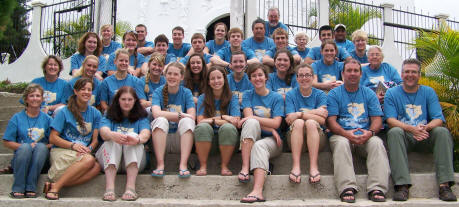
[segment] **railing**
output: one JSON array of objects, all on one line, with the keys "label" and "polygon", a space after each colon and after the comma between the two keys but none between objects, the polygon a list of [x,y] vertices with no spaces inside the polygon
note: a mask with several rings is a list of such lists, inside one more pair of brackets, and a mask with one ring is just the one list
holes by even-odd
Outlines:
[{"label": "railing", "polygon": [[30,27],[32,16],[32,9],[25,5],[21,5],[20,7],[17,7],[11,17],[12,27],[6,27],[11,29],[7,29],[4,33],[4,38],[0,42],[0,64],[8,64],[12,63],[18,59],[21,55],[27,46],[30,38]]},{"label": "railing", "polygon": [[43,48],[47,54],[52,54],[61,56],[63,58],[69,57],[77,51],[79,38],[86,32],[94,30],[93,26],[94,20],[94,0],[70,0],[51,4],[42,8],[41,33],[41,41]]}]

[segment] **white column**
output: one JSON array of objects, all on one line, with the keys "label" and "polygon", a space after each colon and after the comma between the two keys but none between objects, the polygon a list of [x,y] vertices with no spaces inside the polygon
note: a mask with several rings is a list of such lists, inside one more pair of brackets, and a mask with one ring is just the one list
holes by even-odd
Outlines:
[{"label": "white column", "polygon": [[445,24],[446,26],[446,21],[449,17],[449,15],[447,14],[442,13],[438,14],[434,17],[438,19],[438,28],[436,29],[440,29],[440,25]]},{"label": "white column", "polygon": [[111,24],[112,14],[112,0],[96,0],[96,5],[98,1],[100,2],[99,5],[99,18],[97,30],[98,32],[100,28],[103,25],[107,24]]},{"label": "white column", "polygon": [[[319,24],[319,28],[324,25],[329,25],[329,1],[327,0],[320,0],[319,2],[318,0],[319,7],[318,12],[319,16],[318,18]],[[308,46],[311,47],[316,47],[321,45],[321,42],[319,38],[319,34],[317,31],[317,33],[314,37],[311,42]]]},{"label": "white column", "polygon": [[94,7],[94,13],[93,11],[94,17],[94,26],[93,31],[98,34],[99,34],[100,24],[100,18],[101,10],[100,12],[101,8],[100,6],[101,2],[100,4],[101,1],[99,0],[95,0]]},{"label": "white column", "polygon": [[255,0],[245,0],[246,4],[245,21],[246,22],[244,34],[245,33],[245,38],[253,36],[252,30],[251,25],[252,27],[252,23],[257,17],[257,1]]},{"label": "white column", "polygon": [[230,28],[238,27],[239,28],[242,30],[244,30],[244,20],[243,1],[245,0],[231,0],[230,5]]},{"label": "white column", "polygon": [[[398,49],[397,48],[395,44],[394,37],[394,31],[393,27],[389,26],[384,26],[384,38],[382,47],[384,55],[384,62],[388,62],[389,63],[395,67],[400,74],[401,72],[401,66],[403,61]],[[393,23],[392,8],[393,10],[394,5],[390,3],[384,3],[380,5],[385,8],[384,9],[383,13],[384,21],[384,22],[389,23]]]}]

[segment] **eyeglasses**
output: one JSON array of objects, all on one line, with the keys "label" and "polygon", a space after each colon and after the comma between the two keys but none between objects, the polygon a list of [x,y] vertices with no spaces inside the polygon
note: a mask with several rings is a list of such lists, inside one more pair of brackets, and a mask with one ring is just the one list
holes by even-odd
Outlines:
[{"label": "eyeglasses", "polygon": [[300,78],[311,78],[314,76],[311,74],[297,74],[297,77]]},{"label": "eyeglasses", "polygon": [[125,32],[126,33],[134,33],[135,35],[139,34],[137,32],[133,30],[130,30]]},{"label": "eyeglasses", "polygon": [[380,57],[381,55],[381,53],[369,53],[368,56],[372,57],[372,56],[376,57]]}]

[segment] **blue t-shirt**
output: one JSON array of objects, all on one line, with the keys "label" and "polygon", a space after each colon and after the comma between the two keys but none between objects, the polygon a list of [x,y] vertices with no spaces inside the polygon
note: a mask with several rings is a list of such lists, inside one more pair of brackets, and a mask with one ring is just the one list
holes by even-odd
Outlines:
[{"label": "blue t-shirt", "polygon": [[175,49],[173,45],[173,43],[169,43],[169,46],[167,52],[168,53],[174,54],[176,57],[180,58],[186,56],[186,55],[189,51],[191,48],[191,44],[189,43],[182,43],[182,45],[179,49]]},{"label": "blue t-shirt", "polygon": [[308,112],[308,111],[316,109],[322,106],[327,106],[327,97],[325,93],[321,90],[314,88],[313,87],[310,95],[306,97],[301,94],[299,86],[294,88],[286,93],[285,104],[285,112],[287,115],[291,113],[300,112]]},{"label": "blue t-shirt", "polygon": [[341,42],[339,42],[335,40],[335,42],[338,47],[342,47],[343,48],[347,50],[345,51],[351,51],[355,50],[355,47],[353,42],[349,40],[345,39],[345,41]]},{"label": "blue t-shirt", "polygon": [[209,40],[206,44],[207,49],[208,47],[209,53],[209,54],[213,55],[214,54],[219,50],[222,48],[230,46],[230,45],[229,41],[225,40],[224,39],[224,43],[220,45],[217,45],[214,40]]},{"label": "blue t-shirt", "polygon": [[312,69],[313,67],[314,74],[318,76],[317,77],[319,83],[326,82],[330,82],[340,80],[342,79],[341,74],[344,64],[343,62],[339,62],[335,60],[333,64],[331,65],[326,65],[323,60],[323,59],[320,60],[315,62],[311,64]]},{"label": "blue t-shirt", "polygon": [[299,85],[298,84],[296,79],[296,75],[294,74],[290,75],[292,76],[290,85],[286,85],[288,84],[283,80],[279,78],[276,72],[272,72],[274,73],[270,73],[269,76],[268,80],[266,84],[266,88],[270,89],[270,90],[278,93],[282,95],[286,94],[289,91],[293,88],[294,88]]},{"label": "blue t-shirt", "polygon": [[366,52],[366,50],[363,57],[359,57],[356,52],[356,50],[352,50],[352,51],[348,53],[352,56],[352,58],[357,60],[362,64],[369,63],[368,58]]},{"label": "blue t-shirt", "polygon": [[[160,106],[161,110],[165,110],[171,112],[181,112],[186,113],[189,108],[195,108],[195,106],[192,94],[190,90],[180,85],[179,91],[175,94],[168,94],[168,105],[164,107],[164,100],[162,92],[164,85],[156,89],[153,95],[152,101],[152,105]],[[178,123],[169,121],[169,133],[174,133],[177,131]]]},{"label": "blue t-shirt", "polygon": [[110,54],[115,52],[117,49],[122,48],[122,45],[119,43],[115,41],[111,41],[109,45],[110,46],[104,46],[103,48],[102,55],[110,55]]},{"label": "blue t-shirt", "polygon": [[[232,97],[227,108],[227,112],[225,114],[235,117],[241,117],[240,108],[237,97],[233,96]],[[201,94],[198,99],[197,106],[197,115],[199,116],[203,116],[204,114],[204,108],[203,103],[204,105],[205,94]],[[215,108],[216,112],[215,116],[219,116],[222,115],[220,108],[221,101],[219,100],[215,100],[214,105],[215,103]],[[211,117],[206,117],[209,118]]]},{"label": "blue t-shirt", "polygon": [[302,59],[305,59],[306,58],[308,53],[309,53],[310,49],[311,48],[306,47],[304,51],[302,51],[298,50],[298,47],[294,47],[293,49],[299,54]]},{"label": "blue t-shirt", "polygon": [[131,122],[127,119],[123,119],[123,121],[119,123],[115,122],[111,120],[106,117],[102,117],[100,123],[100,128],[104,127],[108,127],[113,132],[117,132],[125,134],[132,133],[140,134],[141,131],[145,129],[150,130],[150,123],[148,119],[149,118],[142,118],[134,122]]},{"label": "blue t-shirt", "polygon": [[[111,53],[109,57],[106,69],[106,71],[116,71],[117,69],[117,68],[114,62],[116,57],[115,53]],[[145,56],[140,53],[137,53],[137,63],[135,67],[136,68],[140,68],[144,62],[146,62]],[[129,60],[129,64],[130,66],[134,66],[135,60],[135,55],[130,55]]]},{"label": "blue t-shirt", "polygon": [[242,47],[245,47],[253,50],[255,54],[256,57],[261,61],[264,56],[268,50],[276,46],[272,38],[266,36],[262,42],[258,42],[252,37],[247,39],[242,42]]},{"label": "blue t-shirt", "polygon": [[[344,85],[342,85],[333,89],[328,93],[327,104],[328,116],[337,116],[337,121],[343,129],[350,130],[359,128],[368,130],[371,124],[370,117],[375,116],[382,116],[384,115],[381,109],[380,104],[376,95],[372,90],[366,87],[359,86],[358,90],[355,92],[349,92],[345,89]],[[361,131],[358,131],[354,134],[361,134]]]},{"label": "blue t-shirt", "polygon": [[48,82],[45,77],[39,77],[41,78],[37,78],[33,79],[31,83],[35,83],[39,85],[44,89],[43,100],[42,106],[45,106],[59,104],[66,104],[68,99],[70,96],[73,90],[67,81],[64,80],[59,78],[54,82]]},{"label": "blue t-shirt", "polygon": [[150,41],[145,41],[145,45],[144,43],[143,47],[147,47],[154,48],[155,47],[154,42]]},{"label": "blue t-shirt", "polygon": [[[318,60],[323,59],[323,57],[321,53],[320,54],[321,48],[322,47],[312,47],[308,53],[307,57],[309,57],[313,60]],[[344,48],[340,47],[338,47],[338,52],[337,56],[340,62],[344,61],[347,57],[350,57],[349,53]]]},{"label": "blue t-shirt", "polygon": [[30,143],[37,142],[48,144],[49,140],[50,128],[49,128],[52,121],[52,118],[46,114],[44,112],[40,111],[38,116],[33,118],[29,117],[24,110],[22,110],[12,116],[8,123],[7,127],[3,136],[3,140],[5,140],[20,143]]},{"label": "blue t-shirt", "polygon": [[[203,56],[206,64],[210,63],[210,59],[212,58],[212,55],[205,53],[204,52]],[[190,57],[191,56],[186,56],[182,58],[181,58],[179,62],[185,65],[186,65]]]},{"label": "blue t-shirt", "polygon": [[129,86],[135,89],[137,95],[139,99],[141,99],[146,100],[146,99],[144,91],[144,83],[142,86],[142,82],[137,78],[129,74],[128,73],[126,78],[122,80],[118,80],[115,75],[114,73],[113,75],[106,78],[102,83],[100,89],[100,101],[104,101],[108,104],[112,104],[112,100],[119,88],[123,87],[124,86]]},{"label": "blue t-shirt", "polygon": [[420,85],[416,93],[406,93],[403,89],[401,85],[387,90],[384,101],[384,106],[385,118],[394,118],[404,123],[409,125],[416,126],[420,124],[428,124],[431,120],[436,119],[440,119],[445,122],[441,107],[437,96],[435,92],[431,87]]},{"label": "blue t-shirt", "polygon": [[[274,58],[274,54],[275,55],[277,51],[277,47],[272,47],[274,48],[269,49],[266,53],[265,55],[270,56],[268,57]],[[298,55],[298,52],[293,48],[289,46],[287,46],[286,49],[293,55]]]},{"label": "blue t-shirt", "polygon": [[[245,91],[243,95],[242,104],[241,104],[243,109],[247,108],[251,108],[253,112],[253,115],[260,117],[266,118],[285,117],[284,102],[283,97],[279,94],[275,92],[271,91],[265,96],[261,96],[256,93],[254,89]],[[273,133],[262,130],[262,136],[264,137],[268,136],[272,136]]]},{"label": "blue t-shirt", "polygon": [[[230,63],[231,57],[232,56],[231,47],[229,46],[224,48],[223,48],[219,50],[216,54],[218,56],[223,60],[229,63]],[[242,48],[242,52],[244,52],[247,58],[247,60],[249,60],[253,58],[256,58],[254,51],[250,49],[245,47],[240,47]]]},{"label": "blue t-shirt", "polygon": [[381,64],[379,68],[375,70],[371,69],[369,65],[362,67],[362,76],[360,80],[360,85],[368,87],[374,90],[375,89],[377,88],[379,82],[383,82],[384,83],[389,82],[391,81],[397,83],[395,84],[399,84],[403,81],[402,80],[398,72],[394,67],[387,63],[381,63]]},{"label": "blue t-shirt", "polygon": [[248,77],[246,73],[244,73],[243,77],[238,83],[234,78],[233,73],[231,73],[227,75],[227,76],[229,87],[233,94],[233,96],[236,96],[237,98],[242,97],[242,95],[244,91],[253,89],[253,86]]},{"label": "blue t-shirt", "polygon": [[[71,56],[71,68],[69,72],[69,75],[72,75],[72,70],[77,69],[78,69],[82,66],[83,62],[86,57],[86,56],[83,55],[79,53],[76,53]],[[106,71],[107,60],[106,59],[102,54],[100,57],[99,55],[99,62],[97,71],[101,71],[102,72]]]},{"label": "blue t-shirt", "polygon": [[78,124],[74,116],[69,110],[66,105],[55,117],[51,124],[51,128],[57,131],[63,139],[71,142],[81,144],[87,147],[91,142],[93,133],[95,129],[99,129],[100,120],[102,116],[100,112],[95,108],[89,105],[86,110],[81,113],[85,123],[86,131]]},{"label": "blue t-shirt", "polygon": [[[163,86],[166,82],[165,77],[161,75],[158,83],[155,83],[150,80],[148,83],[149,91],[148,93],[144,93],[147,101],[151,101],[154,92],[158,87]],[[142,77],[141,78],[141,85],[143,86],[143,90],[145,86],[145,80],[146,76]]]},{"label": "blue t-shirt", "polygon": [[268,21],[265,21],[265,36],[270,37],[271,37],[275,29],[279,28],[280,26],[283,29],[287,32],[289,31],[287,26],[279,21],[277,25],[275,27],[271,27]]},{"label": "blue t-shirt", "polygon": [[[88,104],[94,106],[96,106],[100,104],[99,90],[100,88],[101,83],[98,79],[94,77],[93,80],[94,85],[93,86],[92,94],[91,99]],[[81,79],[83,77],[81,76],[73,78],[69,81],[69,83],[72,89],[77,80]],[[71,95],[75,94],[74,93],[73,89],[72,91],[71,89]]]}]

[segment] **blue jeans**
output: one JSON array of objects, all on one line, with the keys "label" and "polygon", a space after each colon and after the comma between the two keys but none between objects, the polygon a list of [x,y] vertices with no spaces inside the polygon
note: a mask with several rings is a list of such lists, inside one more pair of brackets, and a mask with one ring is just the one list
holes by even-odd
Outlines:
[{"label": "blue jeans", "polygon": [[36,192],[38,178],[40,174],[46,160],[48,156],[48,149],[46,144],[41,143],[37,143],[34,148],[28,143],[23,143],[15,152],[12,162],[12,166],[14,173],[14,180],[12,188],[12,192],[18,192],[22,193],[28,191]]}]

